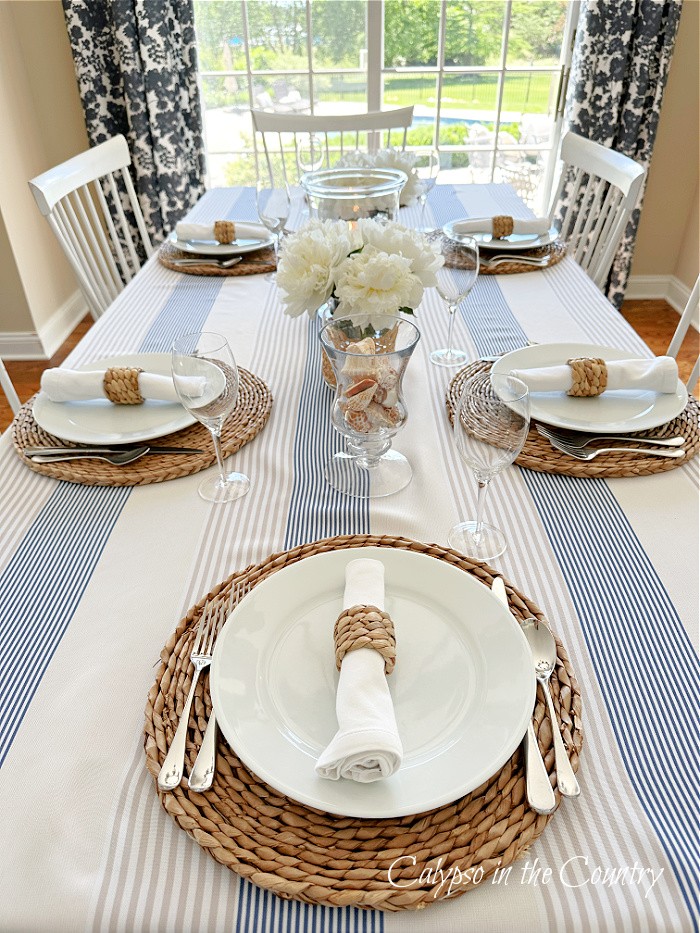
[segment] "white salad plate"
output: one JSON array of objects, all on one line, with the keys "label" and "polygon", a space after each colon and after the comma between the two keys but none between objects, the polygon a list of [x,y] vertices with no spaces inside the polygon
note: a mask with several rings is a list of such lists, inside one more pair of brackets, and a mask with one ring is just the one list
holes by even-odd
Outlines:
[{"label": "white salad plate", "polygon": [[[592,433],[626,433],[651,429],[667,422],[682,412],[686,406],[688,399],[686,388],[679,379],[675,394],[662,394],[647,390],[611,390],[591,398],[569,397],[566,392],[530,392],[531,418],[556,427]],[[627,350],[596,345],[574,343],[554,344],[527,346],[506,354],[493,364],[492,373],[506,374],[515,369],[521,370],[565,364],[568,359],[579,357],[596,357],[608,361],[645,358],[640,354]]]},{"label": "white salad plate", "polygon": [[494,238],[491,232],[477,231],[463,234],[455,232],[454,226],[464,222],[464,217],[463,219],[450,222],[443,227],[443,231],[446,236],[457,241],[460,236],[467,235],[473,237],[481,249],[503,251],[520,251],[532,249],[548,245],[557,239],[558,233],[556,229],[552,227],[546,234],[515,234],[502,238]]},{"label": "white salad plate", "polygon": [[[503,766],[523,738],[535,703],[535,680],[530,648],[515,619],[481,582],[439,559],[398,549],[367,547],[316,554],[276,572],[253,589],[232,612],[216,642],[210,678],[213,707],[223,735],[242,761],[265,782],[294,800],[331,813],[363,818],[383,818],[417,813],[446,804],[475,789]],[[379,559],[385,567],[385,608],[396,625],[397,664],[388,678],[404,753],[400,769],[388,779],[364,784],[345,779],[334,781],[317,776],[314,764],[337,730],[335,699],[338,680],[334,657],[333,626],[342,607],[346,564],[359,557]]]},{"label": "white salad plate", "polygon": [[[43,392],[39,392],[33,403],[33,416],[38,425],[47,432],[65,440],[87,444],[125,444],[157,438],[191,425],[196,419],[178,402],[147,400],[138,405],[115,405],[105,398],[101,399],[57,403],[50,400]],[[78,370],[87,372],[115,367],[139,367],[147,372],[171,376],[171,355],[167,353],[141,353],[108,357],[73,367]]]},{"label": "white salad plate", "polygon": [[[220,244],[215,239],[207,240],[194,239],[182,240],[178,239],[175,232],[171,233],[168,239],[176,247],[185,252],[198,255],[224,258],[228,256],[240,255],[258,250],[273,244],[274,240],[270,233],[263,225],[259,225],[260,235],[253,237],[241,237],[229,244]],[[246,224],[247,228],[254,225]]]}]

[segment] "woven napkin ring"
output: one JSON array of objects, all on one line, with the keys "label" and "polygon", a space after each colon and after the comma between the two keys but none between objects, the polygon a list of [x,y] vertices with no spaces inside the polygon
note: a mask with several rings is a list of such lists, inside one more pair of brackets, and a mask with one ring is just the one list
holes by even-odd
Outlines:
[{"label": "woven napkin ring", "polygon": [[341,612],[335,624],[334,631],[336,666],[340,670],[343,659],[347,653],[362,648],[371,648],[381,653],[385,663],[385,674],[389,674],[393,671],[396,660],[396,642],[393,622],[388,614],[374,606],[358,604]]},{"label": "woven napkin ring", "polygon": [[143,370],[139,368],[119,367],[114,367],[106,370],[103,379],[103,387],[105,395],[110,402],[119,405],[133,405],[142,404],[144,400],[139,387],[139,375]]},{"label": "woven napkin ring", "polygon": [[568,396],[581,397],[590,397],[600,395],[607,387],[607,367],[605,361],[599,358],[574,358],[567,361],[572,370],[572,384],[568,392]]},{"label": "woven napkin ring", "polygon": [[227,244],[232,243],[235,239],[235,225],[233,221],[215,221],[214,228],[214,235],[216,240],[221,244]]},{"label": "woven napkin ring", "polygon": [[496,238],[505,238],[513,233],[514,224],[512,216],[506,215],[497,215],[492,218],[492,235]]}]

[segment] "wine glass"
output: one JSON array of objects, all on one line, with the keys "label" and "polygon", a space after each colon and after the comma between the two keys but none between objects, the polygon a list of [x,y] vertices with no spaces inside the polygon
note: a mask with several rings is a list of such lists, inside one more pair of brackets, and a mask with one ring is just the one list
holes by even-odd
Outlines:
[{"label": "wine glass", "polygon": [[420,225],[417,229],[422,232],[432,232],[435,226],[425,226],[425,220],[426,206],[429,195],[436,183],[440,168],[440,157],[438,151],[434,150],[418,151],[416,155],[415,171],[421,183],[421,189],[418,199],[421,206],[420,219]]},{"label": "wine glass", "polygon": [[506,374],[499,375],[482,372],[469,379],[465,384],[454,414],[454,437],[459,454],[466,465],[470,467],[478,484],[477,514],[476,520],[459,523],[452,528],[448,538],[450,546],[468,556],[481,561],[491,560],[501,555],[507,547],[507,538],[500,529],[483,521],[484,504],[488,485],[493,478],[514,461],[521,451],[528,433],[530,420],[530,400],[527,386],[521,380]]},{"label": "wine glass", "polygon": [[[259,178],[257,182],[257,209],[260,220],[274,237],[275,265],[277,264],[282,233],[289,216],[291,207],[291,200],[288,185],[284,181],[268,178]],[[275,273],[270,273],[265,277],[269,281],[275,281],[276,277]]]},{"label": "wine glass", "polygon": [[221,452],[220,437],[224,422],[234,409],[237,401],[239,385],[238,369],[232,352],[225,338],[220,333],[196,332],[181,336],[173,343],[171,357],[173,381],[181,403],[193,415],[211,432],[219,470],[219,476],[207,476],[198,487],[199,496],[208,501],[227,502],[242,497],[250,488],[249,477],[237,472],[226,473]]},{"label": "wine glass", "polygon": [[437,272],[437,291],[447,305],[449,316],[447,348],[435,350],[430,354],[430,361],[436,365],[448,367],[463,365],[467,360],[467,352],[453,347],[454,322],[457,308],[470,292],[477,278],[479,266],[479,253],[477,241],[471,236],[454,233],[451,237],[441,236],[440,247],[445,263]]}]

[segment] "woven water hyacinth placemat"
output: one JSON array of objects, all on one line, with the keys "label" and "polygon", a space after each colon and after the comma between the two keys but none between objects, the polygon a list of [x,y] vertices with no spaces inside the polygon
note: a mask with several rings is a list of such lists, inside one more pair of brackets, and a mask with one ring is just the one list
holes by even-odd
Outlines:
[{"label": "woven water hyacinth placemat", "polygon": [[[514,274],[535,271],[553,266],[562,260],[566,256],[567,250],[566,245],[559,241],[543,246],[522,252],[532,259],[544,262],[543,266],[538,266],[518,261],[515,255],[512,261],[499,262],[491,268],[488,267],[489,255],[500,255],[497,251],[497,244],[490,250],[480,250],[480,259],[479,274],[492,275]],[[429,237],[433,241],[442,240],[443,246],[453,247],[447,251],[445,265],[450,268],[465,268],[469,261],[457,242],[451,240],[439,231]]]},{"label": "woven water hyacinth placemat", "polygon": [[269,247],[244,254],[242,260],[229,268],[221,268],[202,257],[201,264],[178,265],[177,260],[191,260],[196,257],[177,248],[171,243],[166,241],[161,246],[158,253],[159,262],[168,268],[185,274],[211,276],[239,276],[260,274],[275,271],[276,267],[274,249]]},{"label": "woven water hyacinth placemat", "polygon": [[[524,467],[538,471],[565,474],[570,476],[612,478],[650,475],[675,469],[692,459],[700,447],[700,403],[690,395],[686,408],[676,418],[652,430],[637,432],[641,437],[653,435],[662,438],[680,435],[685,437],[685,456],[676,459],[618,452],[601,454],[591,461],[580,461],[554,448],[532,425],[521,453],[515,462]],[[446,392],[446,404],[448,417],[451,423],[465,383],[470,378],[480,372],[489,370],[492,364],[477,360],[459,371],[450,382]],[[624,434],[624,446],[636,446],[643,452],[648,449],[648,445],[634,443],[635,433]],[[601,442],[585,449],[590,452],[595,446],[611,447],[611,443]]]},{"label": "woven water hyacinth placemat", "polygon": [[[159,793],[156,780],[176,728],[193,673],[190,656],[199,619],[207,600],[226,606],[233,586],[244,592],[280,569],[310,556],[332,550],[372,546],[403,549],[448,562],[490,587],[496,572],[450,549],[393,536],[354,535],[333,537],[281,552],[230,576],[188,612],[161,652],[161,664],[147,700],[144,742],[147,766],[164,808],[181,827],[220,864],[277,895],[320,905],[417,911],[437,902],[448,892],[440,879],[461,872],[461,882],[450,895],[468,892],[499,868],[510,866],[542,834],[552,816],[537,815],[527,804],[522,750],[518,749],[500,771],[474,791],[452,803],[421,814],[387,819],[362,819],[333,815],[300,804],[276,791],[247,769],[221,736],[218,742],[217,772],[211,789],[201,795],[188,790],[185,779],[173,793]],[[557,666],[551,682],[554,702],[574,771],[578,769],[582,743],[581,696],[566,649],[557,638]],[[192,769],[212,709],[207,676],[198,682],[188,734],[186,772]],[[539,685],[533,721],[552,786],[556,787],[552,730]],[[506,583],[510,610],[519,621],[529,616],[544,618],[538,608],[512,584]],[[335,621],[329,618],[329,639]]]},{"label": "woven water hyacinth placemat", "polygon": [[[12,441],[17,453],[25,464],[34,471],[56,479],[88,485],[119,486],[136,486],[165,481],[196,473],[217,463],[209,429],[197,422],[176,432],[161,437],[151,442],[158,446],[195,448],[203,451],[199,454],[147,454],[129,465],[117,466],[94,458],[52,463],[38,463],[23,455],[23,448],[44,446],[81,447],[50,434],[39,427],[32,415],[33,398],[22,405],[12,424]],[[269,419],[273,401],[272,394],[262,379],[240,367],[237,405],[222,427],[221,446],[224,457],[234,453],[258,435]],[[148,440],[127,446],[148,446]]]}]

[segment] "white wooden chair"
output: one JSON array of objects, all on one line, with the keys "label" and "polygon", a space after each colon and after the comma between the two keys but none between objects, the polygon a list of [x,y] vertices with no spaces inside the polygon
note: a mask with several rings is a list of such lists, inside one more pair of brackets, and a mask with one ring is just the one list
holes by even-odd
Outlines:
[{"label": "white wooden chair", "polygon": [[[274,177],[276,167],[280,167],[286,184],[295,184],[304,172],[330,167],[346,153],[364,148],[368,151],[375,151],[383,146],[395,145],[398,136],[400,149],[405,149],[408,129],[413,121],[413,106],[386,111],[377,111],[360,114],[324,115],[274,113],[258,110],[251,110],[254,132],[261,143],[270,179]],[[296,172],[296,178],[289,179],[290,157]],[[391,140],[393,130],[398,131]]]},{"label": "white wooden chair", "polygon": [[[698,277],[689,298],[667,352],[668,356],[677,357],[683,341],[700,307],[700,277]],[[691,392],[700,375],[700,355],[696,361],[687,384],[687,389]]]},{"label": "white wooden chair", "polygon": [[560,226],[560,237],[567,243],[569,252],[588,274],[599,288],[603,288],[617,249],[633,210],[637,205],[646,170],[629,157],[570,132],[562,138],[560,158],[564,162],[558,186],[552,201],[550,221],[557,226],[557,209],[563,190],[567,189],[568,204]]},{"label": "white wooden chair", "polygon": [[0,385],[14,414],[18,414],[21,403],[16,391],[5,366],[4,362],[0,358]]},{"label": "white wooden chair", "polygon": [[29,184],[41,213],[46,217],[73,269],[95,320],[103,313],[142,265],[137,243],[127,221],[120,191],[135,220],[146,257],[152,254],[152,246],[129,172],[131,161],[126,139],[120,135],[76,156],[31,180]]}]

